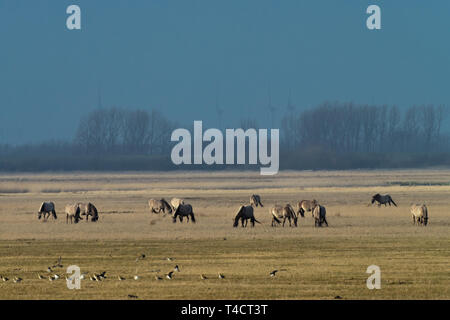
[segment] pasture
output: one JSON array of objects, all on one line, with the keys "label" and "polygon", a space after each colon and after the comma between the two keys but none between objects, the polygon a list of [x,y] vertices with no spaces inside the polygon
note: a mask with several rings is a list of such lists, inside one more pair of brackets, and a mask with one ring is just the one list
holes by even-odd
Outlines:
[{"label": "pasture", "polygon": [[[450,170],[328,171],[284,171],[275,176],[260,176],[258,172],[223,171],[219,172],[122,173],[0,174],[0,274],[11,279],[17,275],[24,280],[20,283],[0,281],[0,299],[128,299],[130,294],[142,299],[333,299],[337,296],[347,299],[450,299]],[[270,207],[290,203],[297,209],[297,200],[316,199],[326,207],[329,227],[316,228],[310,211],[298,220],[299,227],[271,227]],[[168,200],[173,197],[183,198],[193,206],[197,223],[173,223],[171,217],[149,213],[147,201],[151,198],[159,199],[163,197]],[[81,221],[77,224],[66,224],[64,210],[65,204],[79,201],[94,203],[99,211],[99,221],[95,223]],[[251,194],[259,194],[264,207],[255,209],[255,216],[261,223],[252,228],[231,227],[240,204],[248,204]],[[89,274],[107,271],[105,281],[82,280],[80,290],[68,290],[64,278],[65,270],[68,265],[76,265]],[[426,227],[414,226],[409,208],[412,203],[426,203],[430,218]],[[374,264],[381,268],[381,290],[370,290],[366,288],[367,267]],[[42,222],[37,219],[37,212],[42,201],[55,202],[58,219]],[[390,193],[399,207],[369,206],[372,195]],[[55,281],[37,279],[39,274],[48,277],[46,270],[61,256],[64,267],[52,270],[63,277]],[[182,272],[175,272],[172,281],[164,277],[177,264]],[[269,273],[275,269],[287,269],[270,278]],[[226,279],[219,279],[218,273],[224,274]],[[135,261],[143,253],[146,258]],[[161,276],[164,280],[156,280],[155,275]],[[127,279],[119,282],[118,275]],[[208,279],[200,279],[202,273]],[[138,274],[139,280],[131,279]]]}]

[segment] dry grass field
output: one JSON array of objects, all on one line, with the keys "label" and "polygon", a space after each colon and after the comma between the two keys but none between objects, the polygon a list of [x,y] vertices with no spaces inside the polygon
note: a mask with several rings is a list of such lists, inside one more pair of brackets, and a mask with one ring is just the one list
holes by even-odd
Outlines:
[{"label": "dry grass field", "polygon": [[[128,299],[129,293],[141,299],[334,299],[335,295],[347,299],[450,299],[450,170],[389,170],[383,171],[329,171],[307,172],[285,171],[275,176],[260,176],[258,172],[233,172],[109,173],[31,174],[0,174],[0,274],[11,279],[16,276],[23,278],[22,283],[0,282],[0,299]],[[299,200],[313,198],[326,206],[329,227],[316,228],[310,213],[299,219],[299,228],[272,228],[269,208],[274,204],[295,203]],[[173,223],[170,217],[150,213],[147,204],[149,198],[183,197],[194,206],[197,223]],[[76,201],[91,201],[99,208],[100,220],[96,223],[65,224],[64,205]],[[261,195],[264,208],[256,208],[256,218],[263,223],[253,228],[232,228],[232,219],[240,204],[247,204],[252,193]],[[68,265],[76,265],[89,274],[107,271],[107,279],[100,282],[82,280],[80,290],[68,290],[63,276]],[[430,219],[427,227],[413,226],[409,206],[415,202],[428,204]],[[366,288],[367,267],[373,264],[381,267],[381,290],[370,290]],[[58,220],[38,221],[37,212],[42,201],[55,201]],[[399,207],[368,206],[374,193],[390,193]],[[38,279],[37,273],[48,276],[46,269],[56,261],[59,255],[65,268],[54,268],[63,279],[52,281]],[[177,264],[181,268],[172,279],[156,280],[155,275],[165,276]],[[285,269],[272,278],[268,274],[274,269]],[[225,274],[225,279],[218,279],[218,272]],[[133,275],[140,275],[140,280],[132,280]],[[125,277],[126,281],[118,281],[118,275]],[[147,258],[135,261],[143,253]],[[209,279],[199,279],[202,273]]]}]

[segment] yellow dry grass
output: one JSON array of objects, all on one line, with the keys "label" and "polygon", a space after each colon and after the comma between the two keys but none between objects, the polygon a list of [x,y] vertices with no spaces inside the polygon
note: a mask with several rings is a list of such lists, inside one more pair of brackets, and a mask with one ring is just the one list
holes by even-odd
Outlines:
[{"label": "yellow dry grass", "polygon": [[[450,299],[450,170],[431,170],[341,171],[298,172],[286,171],[274,176],[261,176],[256,172],[234,172],[106,173],[40,174],[0,174],[0,274],[9,277],[20,276],[25,280],[20,284],[0,281],[0,299],[126,299],[129,293],[145,299],[330,299],[338,295],[348,299]],[[300,220],[298,228],[271,228],[270,206],[312,198],[319,200],[327,209],[328,228],[315,228],[310,213]],[[65,269],[56,269],[57,274],[64,275],[66,267],[71,264],[79,265],[82,272],[94,273],[106,270],[109,277],[103,282],[82,281],[82,290],[68,290],[64,280],[50,281],[37,279],[37,273],[46,274],[45,269],[61,255]],[[198,224],[172,223],[170,217],[148,213],[147,199],[175,196],[184,198],[193,205]],[[64,204],[76,201],[91,201],[100,209],[99,223],[65,224]],[[252,228],[232,228],[232,219],[240,204],[247,204],[252,193],[261,195],[264,208],[256,208],[256,217],[262,224]],[[428,227],[413,226],[408,206],[415,203],[427,203],[430,218]],[[55,201],[59,220],[44,223],[37,220],[37,211],[42,201]],[[373,264],[380,266],[382,274],[382,290],[366,289],[367,267]],[[399,207],[384,207],[368,206],[372,193],[390,193]],[[171,280],[156,281],[155,274],[163,275],[171,270],[176,263],[182,271]],[[274,269],[288,269],[271,278],[268,273]],[[134,261],[143,252],[147,257],[139,262]],[[217,272],[225,273],[226,279],[218,279]],[[117,281],[118,274],[125,277],[127,281]],[[137,281],[131,279],[136,273],[142,278]],[[205,274],[209,279],[201,280],[199,274]],[[175,261],[167,261],[166,257],[173,257]]]}]

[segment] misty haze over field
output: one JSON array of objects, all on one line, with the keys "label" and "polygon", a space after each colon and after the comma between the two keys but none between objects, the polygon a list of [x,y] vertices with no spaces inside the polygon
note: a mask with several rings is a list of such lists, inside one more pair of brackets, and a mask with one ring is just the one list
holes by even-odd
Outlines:
[{"label": "misty haze over field", "polygon": [[[375,1],[382,9],[382,30],[371,31],[366,28],[366,7],[374,1],[269,1],[265,0],[227,1],[84,1],[16,1],[0,1],[0,144],[38,143],[50,140],[72,141],[76,136],[80,119],[100,107],[149,111],[156,110],[168,119],[187,127],[195,120],[202,120],[207,127],[239,127],[243,119],[255,119],[260,127],[279,126],[289,109],[300,112],[328,101],[352,102],[356,104],[397,105],[401,110],[414,105],[447,105],[450,100],[448,85],[450,66],[449,19],[450,3],[446,1],[425,2],[421,1]],[[71,4],[79,5],[82,12],[82,29],[70,31],[66,28],[66,7]],[[448,119],[442,123],[441,131],[448,132]]]}]

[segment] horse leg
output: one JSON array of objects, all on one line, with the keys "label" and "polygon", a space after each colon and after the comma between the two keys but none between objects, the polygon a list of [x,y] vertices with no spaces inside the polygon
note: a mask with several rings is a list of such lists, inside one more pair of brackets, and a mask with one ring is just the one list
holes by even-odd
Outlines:
[{"label": "horse leg", "polygon": [[328,228],[328,224],[325,217],[324,217],[323,221],[326,225]]},{"label": "horse leg", "polygon": [[284,227],[285,225],[286,217],[284,217],[283,220],[282,226]]}]

